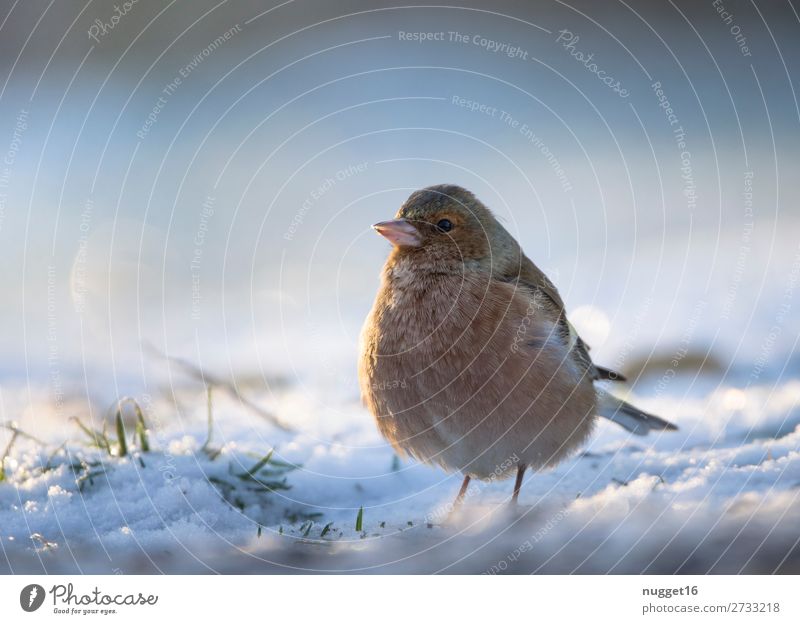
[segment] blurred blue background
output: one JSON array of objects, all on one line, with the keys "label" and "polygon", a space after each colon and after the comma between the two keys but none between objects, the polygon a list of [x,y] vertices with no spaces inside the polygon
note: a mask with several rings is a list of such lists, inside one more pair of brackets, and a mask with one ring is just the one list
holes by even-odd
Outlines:
[{"label": "blurred blue background", "polygon": [[[54,395],[76,391],[109,398],[153,386],[156,373],[145,344],[225,374],[254,371],[355,393],[355,354],[359,328],[372,300],[388,245],[370,230],[370,223],[390,217],[413,189],[449,181],[468,187],[496,211],[536,263],[552,276],[599,362],[633,370],[682,352],[717,364],[717,375],[742,385],[797,375],[799,220],[797,183],[800,118],[797,95],[800,20],[790,2],[564,3],[467,2],[458,7],[396,7],[384,2],[140,2],[124,4],[32,1],[0,4],[0,271],[6,294],[0,300],[0,383],[18,380],[47,386]],[[432,39],[410,42],[408,33],[429,33]],[[657,380],[639,382],[657,391]]]}]

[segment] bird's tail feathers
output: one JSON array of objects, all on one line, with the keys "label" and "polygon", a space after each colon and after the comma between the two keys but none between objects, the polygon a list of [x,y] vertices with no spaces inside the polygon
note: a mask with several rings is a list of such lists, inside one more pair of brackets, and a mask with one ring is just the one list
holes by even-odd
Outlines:
[{"label": "bird's tail feathers", "polygon": [[651,431],[671,431],[678,430],[677,426],[659,417],[645,412],[618,398],[603,392],[599,397],[597,411],[599,415],[619,425],[637,435],[645,435]]}]

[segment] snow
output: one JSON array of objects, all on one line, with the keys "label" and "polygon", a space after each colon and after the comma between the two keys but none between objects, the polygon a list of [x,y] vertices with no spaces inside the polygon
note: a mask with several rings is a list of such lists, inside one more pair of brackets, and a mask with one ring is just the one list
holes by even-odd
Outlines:
[{"label": "snow", "polygon": [[[205,450],[207,423],[203,389],[187,383],[176,400],[152,397],[144,408],[152,450],[118,458],[86,444],[87,437],[72,423],[64,424],[56,410],[23,408],[29,392],[3,389],[3,413],[19,413],[18,428],[41,439],[46,445],[18,436],[5,463],[6,479],[0,486],[0,542],[4,572],[257,572],[278,571],[465,572],[763,572],[800,570],[800,502],[800,381],[738,389],[722,385],[705,394],[683,392],[679,375],[672,394],[628,397],[644,407],[672,418],[681,430],[638,438],[605,421],[584,451],[551,470],[527,476],[517,510],[509,508],[510,482],[473,483],[461,512],[450,511],[461,477],[395,457],[353,394],[332,389],[325,410],[311,404],[308,389],[291,386],[255,397],[299,430],[283,433],[233,399],[215,395],[213,437]],[[272,448],[273,460],[296,466],[284,473],[290,488],[257,493],[244,475]],[[71,463],[95,464],[95,476],[78,487]],[[363,530],[355,530],[358,510],[363,507]],[[4,431],[0,449],[9,441],[10,432]]]},{"label": "snow", "polygon": [[[144,141],[136,133],[178,68],[208,45],[210,6],[194,1],[147,24],[147,43],[135,14],[87,60],[81,31],[51,55],[53,25],[72,23],[78,3],[50,2],[39,40],[23,38],[19,26],[40,23],[39,3],[14,3],[20,53],[0,55],[7,68],[0,182],[0,327],[0,424],[14,422],[36,441],[0,426],[0,572],[363,572],[799,572],[800,317],[797,313],[800,264],[796,69],[774,63],[799,56],[791,6],[765,2],[747,20],[748,45],[761,52],[743,66],[728,31],[705,3],[683,3],[680,29],[662,11],[603,4],[604,20],[625,32],[625,50],[571,6],[513,3],[515,17],[448,8],[366,11],[301,29],[312,14],[307,3],[276,3],[274,18],[253,20],[252,3],[226,3],[226,18],[248,26],[177,90]],[[485,202],[553,282],[597,363],[624,370],[631,382],[612,391],[681,426],[679,431],[639,438],[605,421],[581,453],[550,470],[527,475],[518,509],[509,510],[510,482],[474,483],[460,514],[449,514],[461,477],[396,457],[357,399],[355,346],[389,248],[369,225],[392,217],[413,189],[441,182],[462,183]],[[152,450],[119,457],[92,446],[72,418],[117,435],[107,407],[126,394],[143,407]],[[531,34],[528,20],[553,30],[572,29],[630,85],[630,97],[621,100],[554,44]],[[287,433],[217,388],[208,445],[204,385],[146,352],[147,343],[237,384],[244,396],[295,429]],[[422,26],[529,45],[533,62],[518,62],[475,45],[412,45],[389,34]],[[691,158],[687,166],[673,128],[651,86],[662,85]],[[502,119],[455,105],[466,97],[506,113]],[[272,449],[271,474],[241,477]],[[289,488],[260,491],[255,479],[283,483]],[[239,64],[267,41],[264,55]],[[646,22],[663,24],[656,42]],[[151,65],[162,41],[170,52]],[[127,409],[128,440],[135,432]]]}]

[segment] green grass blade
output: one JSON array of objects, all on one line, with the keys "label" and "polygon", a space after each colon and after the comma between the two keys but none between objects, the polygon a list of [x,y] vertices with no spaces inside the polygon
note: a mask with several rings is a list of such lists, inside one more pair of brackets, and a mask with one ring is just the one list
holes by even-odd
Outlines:
[{"label": "green grass blade", "polygon": [[98,447],[106,450],[109,455],[112,455],[111,443],[109,438],[107,434],[107,422],[103,421],[103,428],[99,435]]},{"label": "green grass blade", "polygon": [[139,445],[142,452],[149,452],[150,448],[146,425],[141,411],[137,406],[137,412],[136,429],[135,434],[139,441]]},{"label": "green grass blade", "polygon": [[118,442],[118,457],[125,457],[128,452],[127,443],[125,437],[125,431],[123,422],[121,409],[118,409],[116,413],[116,427]]},{"label": "green grass blade", "polygon": [[239,473],[237,476],[242,479],[257,480],[257,473],[269,463],[271,459],[274,449],[268,453],[251,468],[247,471],[243,473]]}]

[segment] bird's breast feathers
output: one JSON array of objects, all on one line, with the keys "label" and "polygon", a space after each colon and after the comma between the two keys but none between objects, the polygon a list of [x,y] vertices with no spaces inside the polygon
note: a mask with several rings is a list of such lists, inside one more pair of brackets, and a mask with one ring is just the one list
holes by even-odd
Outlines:
[{"label": "bird's breast feathers", "polygon": [[526,458],[532,465],[542,465],[548,461],[531,455],[542,454],[558,436],[552,429],[547,433],[548,422],[556,419],[557,427],[574,427],[569,418],[587,420],[594,404],[594,388],[579,372],[550,311],[539,306],[530,292],[513,284],[497,281],[484,274],[469,272],[460,275],[430,274],[416,278],[404,271],[386,276],[363,332],[359,373],[364,401],[377,420],[380,430],[395,446],[425,460],[453,468],[453,463],[477,450],[469,446],[505,437],[514,443],[495,445],[493,453],[483,454],[484,470],[503,459],[499,455],[528,451]]}]

